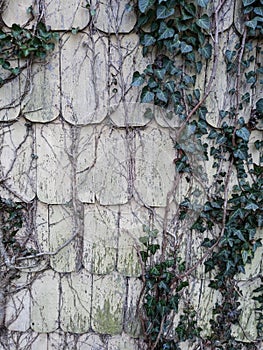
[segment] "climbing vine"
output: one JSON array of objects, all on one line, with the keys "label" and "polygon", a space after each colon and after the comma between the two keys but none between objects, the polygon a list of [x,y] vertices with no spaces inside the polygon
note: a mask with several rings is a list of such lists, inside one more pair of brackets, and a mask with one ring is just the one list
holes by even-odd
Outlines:
[{"label": "climbing vine", "polygon": [[[44,22],[35,17],[32,6],[27,9],[32,18],[23,26],[15,23],[9,28],[0,27],[0,64],[2,68],[2,71],[0,75],[0,87],[4,84],[15,78],[17,76],[25,69],[30,67],[35,59],[45,59],[48,54],[55,49],[55,43],[58,39],[58,33],[52,32],[50,28],[46,26]],[[33,20],[36,20],[30,30],[28,27]]]},{"label": "climbing vine", "polygon": [[[194,223],[188,228],[189,232],[202,234],[204,238],[201,247],[203,255],[194,265],[188,266],[180,256],[180,248],[178,242],[171,242],[166,231],[163,232],[163,246],[156,243],[156,231],[145,229],[146,235],[140,239],[144,248],[139,253],[143,266],[143,285],[141,320],[146,343],[149,349],[180,349],[180,341],[195,340],[200,344],[215,349],[257,349],[257,342],[252,342],[244,329],[242,329],[246,344],[236,340],[231,330],[233,325],[240,325],[241,308],[239,299],[242,294],[239,286],[237,274],[245,274],[248,264],[252,263],[257,249],[262,246],[261,239],[258,234],[263,222],[262,140],[258,139],[251,141],[251,133],[262,123],[263,113],[263,98],[255,99],[255,89],[262,85],[262,49],[257,39],[263,34],[263,0],[243,0],[240,21],[243,27],[238,34],[234,44],[229,42],[223,53],[225,64],[225,74],[229,82],[228,105],[218,112],[219,122],[215,124],[210,118],[209,101],[217,71],[220,57],[220,42],[222,34],[220,27],[221,13],[226,1],[212,2],[208,0],[187,1],[183,0],[140,0],[135,4],[138,15],[137,29],[144,57],[150,52],[156,52],[156,59],[141,72],[134,72],[132,86],[141,87],[141,102],[155,104],[167,111],[167,118],[177,118],[180,125],[177,131],[177,140],[181,140],[181,134],[186,128],[195,138],[197,143],[201,145],[207,162],[212,165],[211,171],[213,179],[211,185],[206,187],[207,200]],[[201,265],[204,265],[205,273],[211,277],[209,288],[216,290],[221,299],[215,304],[210,322],[211,330],[209,335],[203,335],[202,330],[198,325],[198,314],[186,297],[190,278]],[[178,153],[175,163],[178,174],[193,175],[189,157],[181,143],[175,141],[175,148]],[[254,290],[254,299],[257,303],[257,318],[258,341],[262,340],[262,285]],[[186,198],[179,205],[178,221],[185,221],[185,214],[191,206],[191,198]],[[203,89],[198,87],[199,76],[205,75],[208,70],[210,74]],[[251,152],[259,152],[259,160],[255,161]],[[181,313],[179,305],[183,300],[185,306]],[[179,319],[176,325],[175,318]]]}]

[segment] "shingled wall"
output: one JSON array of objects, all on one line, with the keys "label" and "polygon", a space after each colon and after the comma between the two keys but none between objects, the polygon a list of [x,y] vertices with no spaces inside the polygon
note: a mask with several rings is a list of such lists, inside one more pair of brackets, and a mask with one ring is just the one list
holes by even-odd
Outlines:
[{"label": "shingled wall", "polygon": [[[83,0],[40,0],[43,19],[55,31],[59,31],[60,39],[54,51],[43,61],[35,62],[31,70],[29,91],[24,95],[28,78],[25,73],[0,88],[0,132],[1,196],[15,201],[28,203],[30,215],[26,233],[30,235],[29,243],[40,252],[51,252],[36,260],[25,261],[19,278],[13,282],[5,310],[4,322],[6,330],[2,332],[0,349],[25,349],[36,350],[67,349],[86,350],[90,349],[133,350],[140,348],[140,325],[135,313],[141,288],[140,275],[141,269],[136,250],[139,237],[143,235],[142,225],[147,225],[162,230],[164,223],[171,226],[173,206],[169,206],[167,219],[167,199],[174,183],[174,153],[173,142],[174,122],[164,118],[161,111],[156,110],[152,121],[144,117],[146,106],[139,104],[139,89],[130,87],[134,71],[144,69],[150,58],[143,58],[135,30],[136,16],[132,11],[127,11],[123,0],[92,1],[90,11],[85,7],[87,2]],[[223,8],[220,38],[221,56],[214,87],[208,101],[210,122],[216,125],[218,112],[226,102],[225,92],[231,83],[225,79],[223,51],[227,43],[233,41],[240,27],[239,2],[229,0]],[[258,277],[262,269],[262,249],[259,249],[253,265],[241,279],[240,286],[245,292],[242,300],[244,304],[243,325],[251,340],[256,339],[255,316],[250,292],[261,282]],[[200,310],[200,325],[206,325],[217,297],[208,286],[201,268],[192,279],[192,300]],[[40,6],[31,0],[6,0],[2,16],[4,24],[8,28],[14,23],[25,24],[29,18],[26,9],[32,5],[36,12]],[[199,247],[202,237],[187,236],[181,252],[192,262],[202,254]],[[185,180],[177,188],[179,199],[188,190]],[[238,326],[234,331],[241,340],[245,337]],[[197,82],[199,88],[204,89],[205,76]],[[259,153],[254,149],[254,157],[258,163]],[[71,33],[71,28],[79,28],[76,34]],[[212,176],[207,168],[208,180]],[[185,349],[191,349],[186,342]]]}]

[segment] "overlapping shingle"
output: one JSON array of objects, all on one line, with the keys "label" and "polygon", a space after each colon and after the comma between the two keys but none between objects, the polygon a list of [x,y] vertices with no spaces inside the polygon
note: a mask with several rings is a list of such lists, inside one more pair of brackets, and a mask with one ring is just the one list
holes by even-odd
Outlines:
[{"label": "overlapping shingle", "polygon": [[72,0],[66,2],[62,0],[52,1],[54,0],[45,0],[45,18],[46,24],[50,26],[54,30],[70,30],[73,28],[83,29],[89,24],[90,18],[90,13],[87,7],[88,2],[85,0]]},{"label": "overlapping shingle", "polygon": [[173,143],[167,130],[153,127],[137,132],[136,138],[135,171],[136,171],[134,184],[135,188],[135,197],[143,203],[147,204],[149,206],[166,206],[167,202],[167,197],[173,189],[174,179],[175,174],[174,155],[175,153]]},{"label": "overlapping shingle", "polygon": [[41,61],[33,64],[29,82],[30,86],[22,102],[22,112],[26,118],[32,122],[48,122],[57,118],[60,112],[60,87],[59,64],[59,55],[57,51],[48,56],[48,61]]},{"label": "overlapping shingle", "polygon": [[70,164],[69,155],[71,143],[71,138],[68,127],[62,123],[57,122],[55,123],[50,123],[46,125],[36,124],[36,143],[37,165],[37,193],[38,199],[45,203],[54,204],[60,204],[69,202],[71,199],[72,188],[71,179],[71,173],[72,169]]},{"label": "overlapping shingle", "polygon": [[108,44],[107,38],[101,35],[95,34],[90,30],[86,33],[79,33],[75,35],[64,34],[62,37],[61,48],[61,77],[62,111],[63,118],[70,123],[84,125],[96,123],[100,123],[107,115],[108,101],[108,60],[107,58]]},{"label": "overlapping shingle", "polygon": [[93,286],[92,313],[92,328],[95,332],[108,334],[112,335],[117,334],[121,334],[123,326],[124,310],[124,306],[126,290],[126,283],[124,277],[117,273],[114,273],[103,276],[98,276],[94,275]]},{"label": "overlapping shingle", "polygon": [[[55,255],[50,257],[51,267],[55,270],[59,272],[72,272],[78,270],[81,264],[81,243],[80,245],[81,227],[76,226],[76,221],[74,221],[74,217],[80,214],[73,211],[72,207],[69,206],[53,205],[49,207],[49,251],[53,253],[57,252]],[[64,246],[60,251],[59,249]]]},{"label": "overlapping shingle", "polygon": [[28,202],[32,200],[35,196],[36,186],[36,164],[35,147],[34,142],[35,138],[34,129],[31,124],[27,124],[25,119],[21,118],[16,122],[12,123],[2,123],[0,127],[0,137],[1,147],[0,151],[1,177],[3,181],[3,186],[9,198],[13,194],[16,199]]},{"label": "overlapping shingle", "polygon": [[106,207],[95,205],[86,205],[84,213],[84,229],[83,252],[83,263],[88,271],[97,274],[107,274],[112,272],[115,270],[117,262],[118,234],[118,213],[119,211],[118,206],[114,207]]},{"label": "overlapping shingle", "polygon": [[2,17],[4,22],[7,26],[11,27],[13,23],[20,24],[18,25],[23,25],[27,23],[31,18],[31,15],[29,11],[28,12],[29,7],[33,4],[33,0],[6,0],[3,7],[3,12]]},{"label": "overlapping shingle", "polygon": [[93,16],[92,21],[94,23],[95,27],[104,32],[109,33],[127,33],[131,31],[134,27],[136,23],[137,18],[133,10],[132,4],[127,3],[123,1],[119,0],[106,1],[106,0],[101,1],[95,0],[91,0],[91,11]]},{"label": "overlapping shingle", "polygon": [[59,278],[58,274],[51,270],[47,270],[40,274],[35,280],[32,285],[31,294],[32,297],[31,302],[31,328],[35,331],[41,333],[54,332],[58,328],[59,316]]},{"label": "overlapping shingle", "polygon": [[79,333],[87,333],[90,327],[91,313],[91,296],[92,276],[83,269],[79,272],[68,274],[63,276],[61,280],[61,303],[60,320],[61,328],[64,332]]}]

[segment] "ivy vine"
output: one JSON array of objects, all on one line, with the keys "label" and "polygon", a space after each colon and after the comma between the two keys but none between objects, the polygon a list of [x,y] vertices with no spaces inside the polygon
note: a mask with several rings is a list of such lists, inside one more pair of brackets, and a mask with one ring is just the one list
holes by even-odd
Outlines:
[{"label": "ivy vine", "polygon": [[[196,265],[186,267],[185,262],[180,260],[180,247],[164,244],[162,248],[155,242],[157,232],[145,229],[146,235],[141,238],[144,249],[139,252],[140,258],[144,266],[142,279],[144,283],[142,303],[142,326],[146,343],[149,349],[180,349],[180,341],[195,339],[199,343],[212,349],[257,349],[256,342],[250,342],[245,330],[242,330],[247,341],[246,345],[235,339],[231,332],[232,325],[240,325],[241,306],[239,300],[241,293],[237,279],[237,274],[244,274],[248,264],[252,263],[257,249],[263,245],[257,234],[263,223],[263,198],[262,141],[257,138],[252,145],[261,153],[259,163],[254,161],[250,149],[251,133],[263,120],[263,98],[253,102],[254,108],[247,108],[253,97],[253,88],[263,83],[262,77],[263,69],[261,65],[262,49],[257,40],[263,32],[263,0],[242,0],[242,16],[243,28],[233,49],[232,46],[225,49],[225,73],[232,81],[232,87],[228,92],[230,97],[227,109],[219,111],[220,124],[215,127],[209,119],[209,111],[205,103],[215,79],[218,63],[220,34],[219,27],[219,15],[226,1],[213,2],[206,0],[189,1],[185,0],[137,0],[135,8],[138,14],[137,28],[144,57],[151,52],[156,52],[156,59],[141,72],[134,72],[132,86],[141,87],[141,102],[155,104],[166,110],[168,118],[178,118],[181,124],[178,130],[178,134],[187,127],[202,146],[207,159],[213,166],[213,183],[207,190],[207,201],[196,221],[188,230],[205,235],[202,244],[204,256]],[[205,272],[213,275],[209,287],[218,291],[222,299],[214,306],[210,335],[203,338],[197,320],[197,313],[187,301],[176,326],[174,320],[183,293],[187,292],[190,276],[200,264],[204,264]],[[257,303],[257,320],[258,340],[262,339],[263,310],[262,285],[254,290],[254,299]],[[192,173],[188,158],[179,143],[174,143],[179,155],[175,162],[178,173]],[[208,62],[211,66],[211,73],[204,90],[196,88],[197,75],[203,74]],[[184,221],[187,209],[191,204],[188,197],[179,205],[180,211],[179,220]],[[151,258],[160,251],[159,258]],[[167,241],[167,236],[165,231],[162,238]]]},{"label": "ivy vine", "polygon": [[22,71],[30,66],[34,60],[39,59],[43,60],[55,47],[55,43],[58,39],[58,33],[54,32],[41,21],[37,21],[30,30],[27,27],[35,17],[33,11],[32,7],[29,7],[27,12],[31,14],[31,20],[24,26],[15,23],[9,28],[0,28],[0,64],[2,68],[2,71],[0,75],[0,87],[18,76]]}]

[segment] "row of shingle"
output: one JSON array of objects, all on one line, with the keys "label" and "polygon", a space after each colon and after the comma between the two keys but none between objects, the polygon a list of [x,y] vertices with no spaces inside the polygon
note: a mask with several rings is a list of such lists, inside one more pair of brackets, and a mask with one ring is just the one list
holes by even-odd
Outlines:
[{"label": "row of shingle", "polygon": [[[147,125],[150,121],[145,116],[145,112],[150,105],[138,103],[141,90],[131,86],[133,73],[138,70],[142,72],[151,58],[142,58],[141,49],[138,45],[138,38],[135,34],[112,36],[109,42],[106,36],[96,33],[87,32],[75,35],[69,34],[63,34],[58,49],[48,58],[47,62],[39,62],[33,65],[31,73],[25,71],[19,76],[1,87],[0,94],[0,121],[15,121],[22,113],[28,121],[46,123],[62,116],[64,120],[73,125],[85,125],[101,123],[108,116],[110,121],[118,127]],[[223,121],[219,116],[219,111],[227,109],[234,101],[229,92],[233,87],[236,79],[229,79],[225,73],[226,69],[224,58],[226,49],[230,50],[239,37],[232,29],[220,36],[220,43],[219,60],[215,74],[214,82],[211,86],[211,92],[205,101],[208,110],[207,121],[217,128]],[[250,103],[245,103],[238,113],[247,121],[260,96],[260,81],[258,81],[250,95]],[[155,107],[152,116],[161,127],[177,127],[180,123],[178,116],[167,118],[167,114],[160,108]],[[213,68],[213,62],[209,62],[207,68],[207,77],[198,76],[195,86],[202,94],[205,82]],[[257,68],[258,54],[255,47],[254,55],[256,59],[250,64],[249,71]],[[241,85],[240,91],[241,95],[246,93],[245,87]],[[255,126],[262,130],[262,124]]]},{"label": "row of shingle", "polygon": [[[100,334],[120,335],[123,331],[133,337],[138,337],[140,333],[140,321],[136,315],[138,299],[141,291],[141,281],[134,278],[125,278],[118,273],[114,273],[103,276],[92,275],[82,268],[80,272],[60,275],[51,270],[47,270],[40,275],[33,277],[33,282],[30,290],[22,289],[10,298],[7,305],[5,323],[9,330],[25,332],[30,329],[39,333],[51,333],[60,329],[65,332],[77,334],[88,334],[93,331]],[[198,310],[198,305],[202,305],[198,319],[198,325],[203,328],[203,335],[206,336],[210,333],[209,319],[213,317],[213,307],[220,299],[220,294],[208,287],[209,281],[201,280],[191,280],[191,305]],[[249,282],[240,282],[238,286],[240,290],[240,301],[242,305],[241,325],[246,331],[246,335],[252,340],[257,338],[255,305],[251,301],[253,290],[260,285],[260,278]],[[237,339],[245,339],[239,324],[232,329]],[[180,313],[184,306],[180,304]]]},{"label": "row of shingle", "polygon": [[[23,26],[27,21],[31,20],[30,24],[34,24],[35,20],[31,16],[32,11],[36,19],[40,14],[40,18],[45,21],[46,25],[50,26],[54,30],[61,30],[66,31],[74,28],[85,29],[90,23],[100,30],[109,33],[128,33],[133,29],[136,23],[136,17],[133,11],[129,10],[125,1],[116,0],[112,1],[101,1],[93,0],[89,6],[90,1],[82,0],[74,0],[66,1],[60,0],[54,1],[50,0],[46,0],[39,6],[32,0],[6,0],[4,10],[2,16],[3,20],[6,25],[11,27],[13,23],[17,23]],[[29,11],[30,6],[31,6],[31,10]]]},{"label": "row of shingle", "polygon": [[141,288],[140,281],[133,278],[127,279],[117,273],[109,274],[105,276],[101,276],[91,275],[85,270],[74,273],[60,275],[51,270],[46,270],[39,275],[34,277],[32,285],[29,290],[23,289],[14,295],[9,301],[7,305],[5,322],[9,329],[15,331],[26,331],[30,328],[36,332],[43,333],[53,332],[60,328],[64,331],[79,334],[87,333],[92,330],[102,334],[121,334],[124,328],[126,332],[136,336],[139,329],[139,321],[135,316],[136,306]]},{"label": "row of shingle", "polygon": [[[121,129],[116,129],[106,125],[79,127],[73,127],[59,121],[46,124],[29,124],[21,117],[16,123],[2,123],[0,131],[1,144],[0,157],[3,185],[26,201],[32,200],[36,195],[42,202],[52,204],[64,204],[70,201],[75,194],[80,201],[87,203],[93,203],[97,200],[104,205],[114,205],[127,203],[132,194],[143,203],[152,206],[165,206],[167,194],[172,188],[175,173],[173,144],[169,130],[150,125],[144,130],[128,131]],[[7,192],[6,196],[11,196]]]},{"label": "row of shingle", "polygon": [[[66,333],[60,331],[48,334],[44,333],[36,333],[32,331],[20,332],[8,331],[0,337],[0,350],[56,350],[60,349],[75,350],[138,350],[143,348],[138,346],[138,342],[125,334],[114,336],[101,336],[92,332],[81,335]],[[190,350],[187,346],[184,350]]]},{"label": "row of shingle", "polygon": [[[32,124],[21,118],[13,123],[1,123],[0,134],[1,147],[0,152],[1,176],[2,183],[1,194],[6,197],[11,197],[8,189],[24,201],[31,201],[36,195],[43,203],[54,204],[64,204],[70,201],[75,195],[82,203],[92,203],[96,201],[104,205],[115,205],[127,203],[132,196],[138,201],[149,206],[165,207],[167,203],[167,195],[172,199],[176,191],[184,191],[185,184],[181,183],[174,189],[175,166],[174,161],[176,155],[173,144],[174,131],[167,128],[161,128],[152,122],[147,127],[130,130],[117,129],[109,125],[87,126],[71,126],[61,120],[46,124]],[[260,151],[255,149],[254,142],[262,139],[261,131],[253,130],[251,136],[249,146],[255,163],[259,164]],[[199,165],[198,156],[203,154],[201,149],[195,157],[191,157],[192,166]],[[210,179],[211,175],[212,164],[206,163],[203,168]],[[187,151],[187,147],[191,150],[195,144],[193,139],[191,146],[186,140],[181,142]],[[206,189],[199,185],[199,189],[203,193]],[[208,185],[203,178],[204,186]]]},{"label": "row of shingle", "polygon": [[[137,18],[133,9],[133,1],[129,2],[118,0],[105,1],[91,0],[71,0],[66,2],[62,0],[53,1],[49,0],[42,1],[41,8],[35,5],[33,0],[6,0],[3,15],[3,20],[6,25],[10,26],[14,23],[24,24],[31,19],[31,11],[28,11],[31,5],[36,18],[39,14],[53,30],[70,30],[73,28],[78,28],[83,29],[92,23],[98,29],[106,33],[129,33],[135,26]],[[242,1],[237,1],[235,6],[231,6],[231,0],[227,0],[221,8],[218,15],[219,19],[219,31],[227,30],[234,22],[237,29],[240,30],[241,24],[241,13]],[[206,10],[210,14],[214,9],[215,3],[211,2]]]}]

